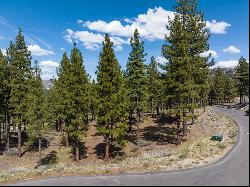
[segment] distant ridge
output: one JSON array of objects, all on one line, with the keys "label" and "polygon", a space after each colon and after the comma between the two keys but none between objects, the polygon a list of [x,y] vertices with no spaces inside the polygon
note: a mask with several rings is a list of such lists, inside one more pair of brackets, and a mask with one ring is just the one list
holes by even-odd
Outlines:
[{"label": "distant ridge", "polygon": [[42,80],[43,84],[45,90],[49,90],[53,85],[53,79],[49,79],[51,80]]}]

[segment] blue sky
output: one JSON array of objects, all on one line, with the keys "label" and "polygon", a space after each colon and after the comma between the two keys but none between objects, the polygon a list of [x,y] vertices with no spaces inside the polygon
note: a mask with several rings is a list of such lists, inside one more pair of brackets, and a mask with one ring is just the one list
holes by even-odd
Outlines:
[{"label": "blue sky", "polygon": [[[94,78],[99,55],[101,48],[101,43],[104,33],[109,33],[115,45],[116,55],[123,69],[125,68],[130,48],[128,41],[134,29],[138,28],[145,42],[145,50],[148,54],[146,63],[148,63],[151,56],[155,56],[159,62],[164,63],[165,62],[161,55],[161,47],[164,42],[164,35],[168,33],[164,26],[168,23],[167,16],[173,16],[173,11],[174,0],[105,0],[44,0],[0,0],[0,49],[4,50],[8,47],[10,40],[14,40],[18,26],[24,30],[27,44],[33,55],[33,60],[38,60],[43,73],[43,79],[48,79],[56,75],[56,68],[60,62],[62,55],[65,49],[69,55],[74,40],[83,54],[86,68],[89,74]],[[216,62],[216,66],[227,67],[232,67],[237,64],[237,60],[242,56],[249,60],[249,0],[200,0],[199,7],[204,13],[207,26],[211,33],[210,44],[210,51],[201,55],[206,55],[210,52],[214,57]]]}]

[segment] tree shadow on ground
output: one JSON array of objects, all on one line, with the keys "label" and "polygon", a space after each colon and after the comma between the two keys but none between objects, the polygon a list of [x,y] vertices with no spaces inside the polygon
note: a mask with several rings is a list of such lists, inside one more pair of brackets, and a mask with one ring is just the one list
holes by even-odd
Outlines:
[{"label": "tree shadow on ground", "polygon": [[[117,157],[118,156],[123,156],[125,154],[121,147],[114,145],[111,144],[110,147],[110,157],[113,158]],[[97,156],[100,159],[104,159],[105,157],[105,148],[106,144],[104,143],[99,143],[94,149],[95,151],[94,152]]]},{"label": "tree shadow on ground", "polygon": [[44,165],[52,165],[57,163],[58,161],[57,152],[55,151],[51,151],[50,153],[45,156],[47,157],[42,158],[38,163],[37,167]]},{"label": "tree shadow on ground", "polygon": [[160,116],[157,118],[155,118],[154,123],[158,124],[156,125],[147,127],[141,130],[142,134],[144,140],[148,141],[152,141],[159,145],[172,144],[176,144],[177,139],[176,138],[177,130],[175,126],[172,125],[175,124],[177,120],[177,118],[176,117],[166,116]]},{"label": "tree shadow on ground", "polygon": [[5,144],[4,143],[0,143],[0,155],[2,155],[5,149]]},{"label": "tree shadow on ground", "polygon": [[[80,160],[88,157],[86,155],[87,153],[87,149],[84,142],[79,142],[79,158]],[[71,155],[72,159],[74,159],[75,161],[76,156],[76,154],[75,156],[76,148],[75,144],[73,140],[70,140],[70,146],[72,146],[71,151]]]}]

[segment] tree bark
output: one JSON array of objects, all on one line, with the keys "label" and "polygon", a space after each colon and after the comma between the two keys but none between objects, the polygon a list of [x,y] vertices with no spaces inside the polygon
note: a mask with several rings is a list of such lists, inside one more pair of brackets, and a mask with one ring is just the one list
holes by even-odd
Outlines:
[{"label": "tree bark", "polygon": [[76,140],[76,149],[75,153],[76,157],[76,162],[79,162],[80,158],[79,151],[79,140]]},{"label": "tree bark", "polygon": [[108,136],[107,134],[105,139],[106,141],[105,152],[105,156],[104,160],[107,161],[109,161],[110,157],[109,155],[110,153],[110,141]]},{"label": "tree bark", "polygon": [[176,145],[180,145],[180,116],[177,116],[177,121],[178,119],[177,124],[177,136]]},{"label": "tree bark", "polygon": [[22,141],[21,132],[21,124],[19,124],[18,127],[18,156],[20,159],[22,155],[21,146]]},{"label": "tree bark", "polygon": [[140,120],[141,116],[140,118],[140,112],[138,112],[137,115],[137,125],[136,123],[137,127],[136,135],[137,137],[137,146],[141,147],[140,146],[140,130],[139,123],[140,125]]},{"label": "tree bark", "polygon": [[69,145],[69,134],[66,130],[65,133],[65,140],[66,146],[68,149]]},{"label": "tree bark", "polygon": [[10,128],[9,121],[7,113],[5,116],[6,124],[6,130],[5,128],[6,132],[5,131],[6,135],[6,150],[8,150],[10,146],[10,139],[9,134]]},{"label": "tree bark", "polygon": [[42,158],[41,153],[41,138],[39,136],[39,165],[41,165],[41,158],[42,160],[41,156]]},{"label": "tree bark", "polygon": [[183,111],[183,136],[186,136],[187,134],[187,125],[185,117],[186,117],[186,111]]},{"label": "tree bark", "polygon": [[152,118],[154,118],[154,116],[155,118],[154,113],[153,100],[152,98],[151,103],[151,110]]}]

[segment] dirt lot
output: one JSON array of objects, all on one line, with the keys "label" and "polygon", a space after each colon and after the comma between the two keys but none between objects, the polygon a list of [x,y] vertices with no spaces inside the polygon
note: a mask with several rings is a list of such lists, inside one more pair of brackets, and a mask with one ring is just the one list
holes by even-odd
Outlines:
[{"label": "dirt lot", "polygon": [[[175,139],[174,130],[175,126],[168,124],[165,119],[147,118],[141,126],[141,137],[142,147],[138,148],[134,142],[135,141],[134,132],[129,135],[127,144],[123,149],[117,148],[110,162],[107,163],[103,161],[104,146],[103,139],[96,131],[95,122],[91,123],[89,129],[88,136],[83,138],[83,142],[81,152],[82,158],[80,163],[75,163],[72,159],[72,147],[66,148],[62,144],[62,134],[58,132],[51,132],[48,137],[49,141],[49,146],[42,151],[44,165],[37,167],[39,161],[38,156],[38,152],[26,152],[21,159],[14,156],[0,155],[0,184],[2,183],[24,179],[31,180],[29,179],[47,176],[56,176],[82,174],[90,175],[93,174],[113,174],[129,172],[163,171],[177,169],[188,168],[202,165],[213,162],[223,156],[233,145],[236,141],[237,137],[237,128],[233,120],[215,111],[211,108],[207,108],[206,112],[202,114],[202,110],[197,111],[200,115],[193,125],[188,126],[189,131],[188,136],[182,138],[182,143],[178,146],[175,145]],[[223,135],[223,142],[217,142],[210,140],[213,133],[218,133]]]}]

